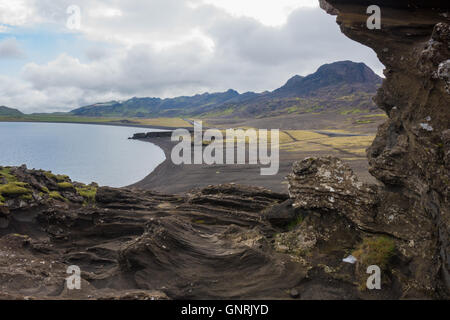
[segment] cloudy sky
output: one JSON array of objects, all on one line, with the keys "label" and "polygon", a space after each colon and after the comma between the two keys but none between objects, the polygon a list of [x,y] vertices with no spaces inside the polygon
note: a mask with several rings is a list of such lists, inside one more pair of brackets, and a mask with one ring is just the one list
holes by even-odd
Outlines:
[{"label": "cloudy sky", "polygon": [[[67,111],[79,106],[116,99],[147,96],[168,97],[226,90],[232,88],[240,92],[274,90],[295,74],[306,75],[313,72],[322,64],[342,60],[364,62],[380,75],[383,68],[372,50],[350,40],[341,34],[333,16],[328,15],[318,7],[316,0],[81,0],[0,0],[0,105],[15,107],[27,113],[38,112]],[[80,9],[79,19],[73,5]]]}]

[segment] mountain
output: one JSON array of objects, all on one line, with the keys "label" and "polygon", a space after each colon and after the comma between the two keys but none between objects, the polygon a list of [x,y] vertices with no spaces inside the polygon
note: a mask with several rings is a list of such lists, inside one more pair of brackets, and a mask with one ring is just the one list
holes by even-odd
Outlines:
[{"label": "mountain", "polygon": [[11,108],[4,106],[0,106],[0,116],[22,116],[23,114],[23,113],[16,109]]},{"label": "mountain", "polygon": [[192,113],[195,109],[211,105],[221,105],[225,103],[241,96],[238,92],[231,89],[221,93],[206,93],[193,96],[183,96],[175,98],[164,99],[156,98],[133,98],[123,102],[112,101],[105,103],[98,103],[93,105],[87,106],[71,111],[72,114],[80,116],[115,116],[138,117],[151,117],[157,115],[171,116],[188,115]]},{"label": "mountain", "polygon": [[305,77],[297,75],[288,80],[282,87],[271,92],[256,93],[250,92],[240,94],[236,91],[231,89],[225,92],[200,94],[193,96],[185,96],[165,99],[155,98],[134,98],[122,102],[114,101],[86,106],[71,111],[72,115],[82,116],[137,117],[181,117],[186,116],[209,117],[233,117],[240,116],[263,117],[291,113],[324,112],[328,111],[353,112],[369,111],[377,108],[371,99],[383,80],[363,63],[357,63],[349,61],[341,61],[321,66],[315,73]]},{"label": "mountain", "polygon": [[376,90],[376,85],[381,84],[381,78],[374,73],[370,68],[363,63],[356,63],[349,61],[343,61],[322,65],[315,73],[305,77],[295,76],[289,80],[284,86],[274,91],[274,94],[282,96],[292,96],[290,97],[306,96],[322,88],[344,84],[351,84],[355,86],[361,86],[361,89],[371,90]]}]

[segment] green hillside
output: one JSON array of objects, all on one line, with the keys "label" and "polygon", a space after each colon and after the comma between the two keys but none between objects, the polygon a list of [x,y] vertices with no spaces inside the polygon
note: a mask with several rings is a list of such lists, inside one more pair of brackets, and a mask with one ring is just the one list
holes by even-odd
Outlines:
[{"label": "green hillside", "polygon": [[23,114],[23,113],[16,109],[10,108],[4,106],[0,106],[0,116],[22,116]]}]

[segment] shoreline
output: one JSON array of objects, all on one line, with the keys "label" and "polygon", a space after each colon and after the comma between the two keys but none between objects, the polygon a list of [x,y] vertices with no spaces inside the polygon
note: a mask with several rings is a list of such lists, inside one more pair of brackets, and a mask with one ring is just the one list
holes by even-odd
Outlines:
[{"label": "shoreline", "polygon": [[[141,179],[129,185],[124,186],[121,188],[138,188],[171,194],[184,193],[189,191],[197,187],[205,187],[209,185],[215,185],[229,183],[234,183],[244,185],[254,185],[264,187],[276,192],[287,193],[287,185],[283,183],[286,175],[290,172],[293,160],[288,162],[280,160],[280,169],[277,175],[269,176],[260,176],[260,165],[208,165],[204,164],[196,165],[176,165],[171,162],[171,153],[173,146],[178,142],[172,142],[169,137],[151,137],[153,138],[135,139],[137,140],[151,143],[162,149],[165,155],[165,160]],[[9,121],[7,122],[46,123],[83,124],[113,126],[171,131],[178,129],[174,127],[139,125],[135,124],[107,122],[103,123],[68,122],[46,121]],[[192,130],[192,127],[179,127],[188,130]]]},{"label": "shoreline", "polygon": [[172,131],[176,129],[192,129],[192,127],[172,127],[166,126],[148,125],[127,123],[107,122],[91,122],[61,121],[29,121],[25,120],[21,121],[4,121],[0,120],[0,123],[45,123],[68,124],[77,124],[94,125],[117,126],[121,127],[140,128],[152,129],[167,130]]},{"label": "shoreline", "polygon": [[[287,193],[287,182],[285,178],[291,171],[293,162],[311,156],[321,156],[330,154],[330,149],[326,154],[314,152],[310,150],[297,150],[293,152],[282,150],[280,148],[280,157],[279,170],[277,174],[270,176],[260,176],[260,169],[261,165],[231,165],[223,164],[219,165],[193,164],[187,164],[175,165],[170,161],[172,148],[178,142],[172,142],[169,137],[151,137],[153,138],[135,139],[137,140],[151,143],[162,149],[165,155],[165,160],[141,179],[131,184],[125,186],[122,188],[138,188],[170,194],[178,194],[187,192],[198,187],[206,187],[210,185],[215,185],[231,183],[252,186],[258,186],[266,188],[275,192]],[[0,121],[0,122],[48,123],[81,124],[112,126],[170,131],[178,129],[178,127],[159,126],[155,126],[127,123],[106,122],[102,123],[93,123],[69,121],[68,122],[52,121]],[[367,170],[368,165],[365,157],[355,161],[347,161],[363,182],[373,181]],[[187,130],[192,130],[192,127],[179,127]],[[341,157],[344,155],[340,152],[336,156]],[[340,134],[333,133],[333,135],[342,135]],[[138,131],[135,133],[143,133]]]}]

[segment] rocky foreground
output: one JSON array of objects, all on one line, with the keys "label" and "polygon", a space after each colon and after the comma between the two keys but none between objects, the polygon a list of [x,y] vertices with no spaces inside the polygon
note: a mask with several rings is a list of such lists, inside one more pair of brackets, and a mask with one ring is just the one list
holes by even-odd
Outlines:
[{"label": "rocky foreground", "polygon": [[[382,251],[380,261],[390,273],[385,278],[386,288],[375,294],[360,288],[366,279],[359,279],[358,264],[354,265],[342,262],[344,258],[363,245],[370,234],[359,230],[356,222],[348,219],[354,215],[366,216],[359,208],[368,209],[374,200],[360,197],[371,189],[359,183],[348,167],[335,158],[308,159],[296,165],[291,176],[291,197],[260,188],[231,185],[212,186],[180,196],[164,195],[137,189],[118,189],[73,183],[67,176],[57,176],[41,170],[29,170],[24,167],[0,168],[2,202],[0,220],[0,286],[2,298],[53,299],[67,298],[88,299],[275,298],[356,298],[370,296],[389,298],[398,298],[403,296],[399,280],[391,275],[392,269],[400,261],[391,261],[391,256],[397,259],[403,247],[409,248],[409,243],[375,235],[375,250]],[[68,290],[66,286],[67,268],[71,265],[78,265],[82,271],[81,290]],[[364,257],[378,259],[371,250],[361,253],[361,264]],[[392,248],[379,247],[386,239],[392,246],[397,243],[398,253]],[[331,189],[334,200],[325,196]],[[312,196],[297,197],[298,192]]]},{"label": "rocky foreground", "polygon": [[[164,195],[138,189],[115,189],[74,183],[67,177],[24,168],[0,168],[0,289],[2,298],[87,299],[270,298],[332,299],[413,298],[449,299],[450,294],[449,195],[450,143],[450,24],[447,4],[441,1],[331,1],[319,1],[327,12],[335,14],[342,30],[349,37],[373,48],[385,66],[386,79],[376,98],[377,104],[388,113],[389,119],[379,130],[377,137],[368,152],[371,173],[381,182],[382,186],[361,184],[348,166],[336,158],[308,158],[296,163],[288,177],[289,195],[275,193],[261,188],[232,185],[213,186],[189,192],[182,196]],[[366,28],[366,7],[371,4],[380,4],[383,19],[381,31]],[[66,268],[77,264],[82,270],[81,290],[68,290],[65,285]],[[371,264],[381,268],[381,290],[366,289],[367,268]],[[341,261],[350,255],[356,259],[354,264]]]}]

